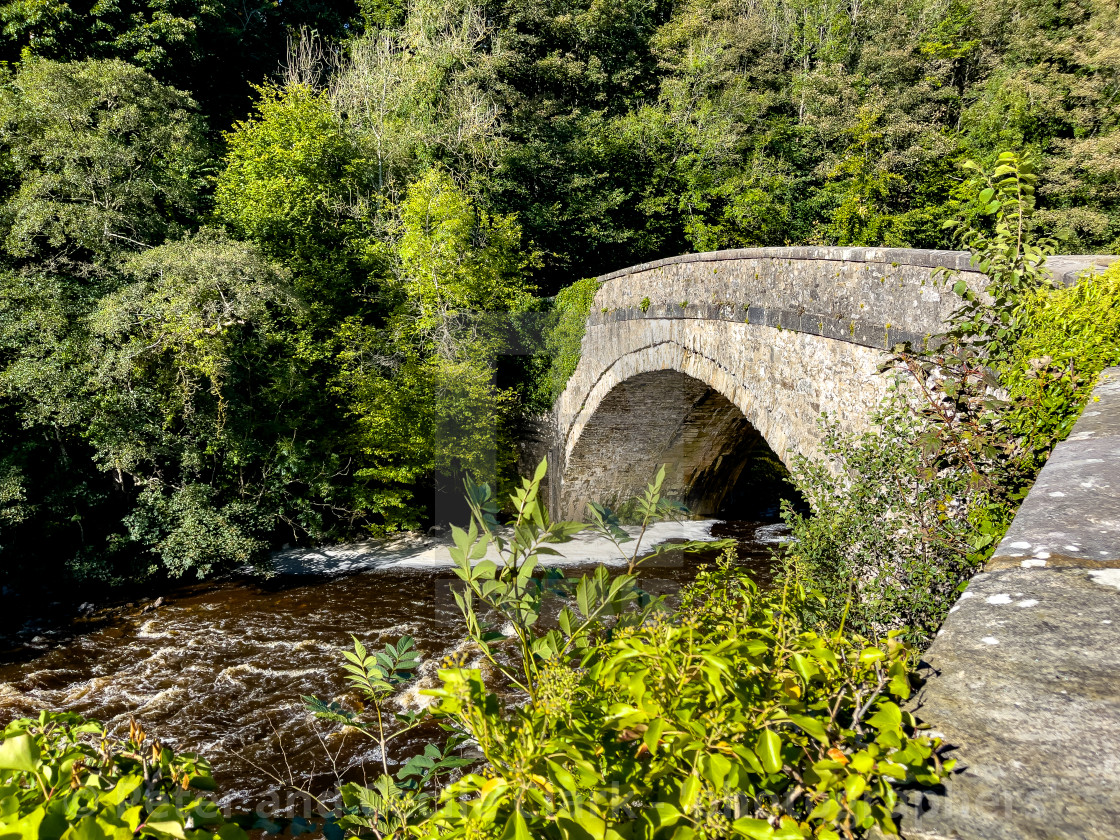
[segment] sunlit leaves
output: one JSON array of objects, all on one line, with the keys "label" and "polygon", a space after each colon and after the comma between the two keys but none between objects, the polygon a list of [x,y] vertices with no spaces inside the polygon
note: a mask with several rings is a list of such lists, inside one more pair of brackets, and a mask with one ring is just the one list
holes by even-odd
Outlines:
[{"label": "sunlit leaves", "polygon": [[347,662],[343,667],[349,681],[372,697],[378,697],[392,691],[401,683],[411,678],[413,672],[419,663],[418,655],[414,647],[414,639],[403,635],[395,645],[386,644],[382,651],[369,652],[359,639],[355,637],[353,650],[342,652]]},{"label": "sunlit leaves", "polygon": [[12,720],[0,734],[0,834],[27,840],[64,836],[82,840],[124,840],[128,838],[175,840],[198,840],[216,835],[221,840],[246,840],[246,833],[234,823],[226,822],[215,803],[198,792],[216,789],[208,763],[193,754],[177,754],[153,740],[133,721],[128,739],[111,737],[100,723],[85,720],[76,714],[41,712],[37,719]]},{"label": "sunlit leaves", "polygon": [[[700,836],[712,815],[736,800],[745,810],[717,836],[806,838],[847,837],[876,825],[893,834],[894,781],[934,784],[945,772],[935,753],[937,743],[914,733],[915,721],[894,702],[909,693],[906,677],[912,653],[893,636],[876,646],[860,639],[818,635],[797,623],[804,594],[796,589],[766,596],[728,569],[702,573],[674,621],[654,621],[590,642],[580,660],[581,667],[559,683],[550,675],[547,689],[518,707],[504,707],[485,686],[478,669],[442,670],[438,708],[474,733],[496,776],[466,777],[447,791],[431,826],[442,830],[481,825],[501,834],[519,812],[534,837],[568,838],[576,825],[605,837],[627,837],[655,831],[681,837]],[[582,603],[589,606],[596,581],[584,577]],[[561,624],[574,620],[584,607],[579,605]],[[594,791],[587,798],[569,795],[578,790]],[[627,802],[642,802],[642,807],[621,808]]]},{"label": "sunlit leaves", "polygon": [[161,84],[143,70],[118,60],[82,61],[65,64],[28,57],[0,94],[0,142],[7,151],[6,162],[19,187],[4,196],[4,249],[21,261],[38,258],[81,274],[109,269],[116,256],[162,243],[165,236],[176,233],[198,211],[204,150],[201,120],[189,95]]}]

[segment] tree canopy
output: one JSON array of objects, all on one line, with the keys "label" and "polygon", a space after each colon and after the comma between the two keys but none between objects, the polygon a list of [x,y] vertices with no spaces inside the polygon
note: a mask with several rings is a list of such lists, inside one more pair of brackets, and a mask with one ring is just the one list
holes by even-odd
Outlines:
[{"label": "tree canopy", "polygon": [[521,419],[544,410],[573,366],[592,276],[627,265],[693,250],[800,243],[942,248],[959,246],[946,224],[976,187],[962,161],[992,164],[1002,150],[1014,149],[1040,173],[1032,225],[1064,252],[1120,252],[1120,11],[1105,0],[955,0],[852,3],[827,0],[357,0],[352,3],[201,0],[11,1],[0,8],[0,426],[0,553],[12,581],[44,564],[78,580],[209,573],[225,566],[261,561],[270,547],[379,534],[440,519],[438,493],[469,475],[499,483],[512,472],[515,430]]}]

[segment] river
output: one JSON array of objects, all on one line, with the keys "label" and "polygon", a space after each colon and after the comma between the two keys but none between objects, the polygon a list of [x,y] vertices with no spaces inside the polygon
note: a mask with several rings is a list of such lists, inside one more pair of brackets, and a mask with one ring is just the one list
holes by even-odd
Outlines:
[{"label": "river", "polygon": [[[394,698],[403,710],[424,701],[417,691],[432,684],[441,659],[463,644],[462,620],[450,593],[455,576],[443,562],[399,562],[361,562],[366,553],[350,553],[290,552],[278,566],[288,572],[269,578],[247,575],[214,583],[187,585],[164,594],[161,600],[138,603],[61,623],[32,638],[9,644],[0,668],[0,721],[34,713],[40,708],[68,709],[105,722],[113,731],[125,730],[134,716],[151,734],[180,751],[196,751],[211,759],[224,806],[277,812],[276,776],[298,787],[326,791],[342,780],[362,779],[363,769],[381,761],[368,739],[316,722],[305,710],[300,696],[311,695],[353,704],[342,670],[340,649],[349,647],[351,633],[373,648],[407,634],[415,638],[423,657],[419,676]],[[693,530],[738,540],[740,561],[762,583],[769,579],[772,546],[781,539],[782,527],[772,521],[688,523]],[[716,551],[685,555],[675,551],[657,558],[641,572],[647,590],[670,595],[694,577],[698,568],[715,559]],[[405,756],[439,731],[420,731],[404,751]],[[567,570],[577,575],[591,566],[576,564]]]}]

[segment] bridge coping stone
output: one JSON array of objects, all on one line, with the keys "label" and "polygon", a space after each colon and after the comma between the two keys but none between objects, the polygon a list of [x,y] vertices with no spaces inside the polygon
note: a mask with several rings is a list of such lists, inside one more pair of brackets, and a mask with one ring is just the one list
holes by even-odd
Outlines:
[{"label": "bridge coping stone", "polygon": [[1120,592],[1120,367],[1106,370],[1069,438],[1057,446],[983,573],[973,578],[925,655],[921,666],[926,682],[912,704],[912,712],[952,745],[960,766],[939,794],[907,793],[902,811],[902,835],[913,840],[1010,840],[1059,837],[1114,838],[1120,821]]},{"label": "bridge coping stone", "polygon": [[[904,341],[918,347],[937,334],[958,303],[956,296],[944,290],[942,271],[961,278],[983,297],[985,280],[966,252],[900,249],[820,247],[802,247],[737,249],[677,256],[642,264],[603,275],[586,325],[590,328],[636,319],[713,320],[776,327],[878,349],[888,349]],[[1086,269],[1100,271],[1115,257],[1053,256],[1048,263],[1055,278],[1069,284]]]},{"label": "bridge coping stone", "polygon": [[[775,247],[732,249],[674,256],[627,267],[600,276],[596,279],[601,283],[639,273],[678,264],[740,260],[815,260],[902,265],[982,274],[977,268],[971,264],[969,252],[920,249],[815,246]],[[1057,255],[1047,261],[1054,277],[1064,283],[1072,283],[1085,269],[1102,270],[1119,256],[1080,255]]]}]

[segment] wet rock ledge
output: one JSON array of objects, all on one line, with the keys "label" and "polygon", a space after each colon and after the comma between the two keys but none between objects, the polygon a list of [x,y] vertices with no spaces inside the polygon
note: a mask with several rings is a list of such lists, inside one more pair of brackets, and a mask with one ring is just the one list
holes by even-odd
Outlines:
[{"label": "wet rock ledge", "polygon": [[1115,838],[1120,835],[1120,367],[1106,370],[1068,440],[1057,446],[986,569],[971,581],[924,658],[927,682],[914,703],[914,712],[956,748],[959,770],[939,793],[911,796],[902,815],[902,835],[911,840],[1020,840],[1024,838]]}]

